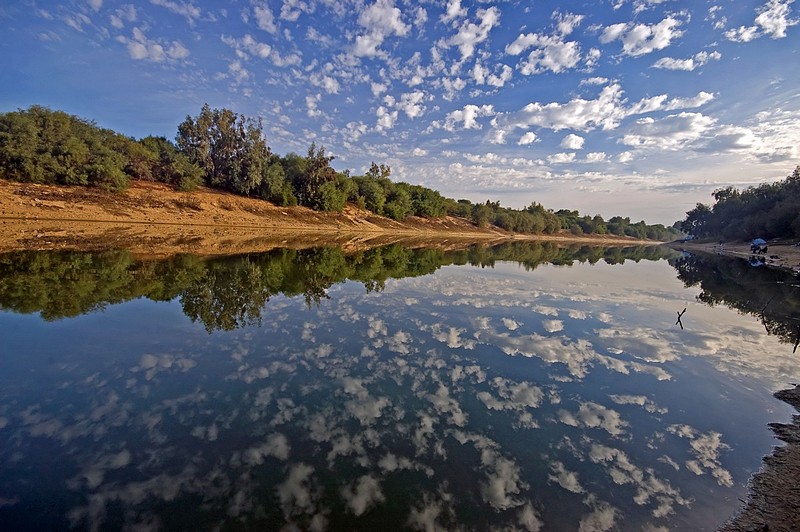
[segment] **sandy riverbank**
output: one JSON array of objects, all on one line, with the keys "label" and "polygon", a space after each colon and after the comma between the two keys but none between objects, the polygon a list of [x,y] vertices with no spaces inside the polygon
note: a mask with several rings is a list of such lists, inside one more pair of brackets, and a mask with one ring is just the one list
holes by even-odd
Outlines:
[{"label": "sandy riverbank", "polygon": [[24,249],[74,249],[78,250],[127,249],[137,255],[163,256],[179,253],[192,253],[200,255],[243,253],[264,251],[277,247],[304,247],[336,244],[350,250],[398,242],[412,245],[463,246],[473,242],[489,244],[512,239],[545,239],[549,241],[606,245],[654,244],[633,239],[601,236],[577,237],[570,235],[514,235],[495,228],[478,228],[466,219],[454,217],[430,219],[411,217],[401,222],[378,216],[368,211],[349,206],[342,213],[323,213],[300,207],[279,207],[259,199],[247,198],[205,188],[187,193],[175,191],[159,183],[135,182],[126,192],[118,193],[83,187],[61,187],[11,182],[0,179],[0,252]]},{"label": "sandy riverbank", "polygon": [[[800,270],[800,246],[796,246],[796,241],[783,240],[769,242],[767,246],[767,253],[755,255],[762,258],[766,266],[792,270],[796,271]],[[754,255],[751,251],[749,242],[726,242],[722,245],[718,242],[702,242],[670,243],[671,247],[692,252],[714,253],[748,260]]]}]

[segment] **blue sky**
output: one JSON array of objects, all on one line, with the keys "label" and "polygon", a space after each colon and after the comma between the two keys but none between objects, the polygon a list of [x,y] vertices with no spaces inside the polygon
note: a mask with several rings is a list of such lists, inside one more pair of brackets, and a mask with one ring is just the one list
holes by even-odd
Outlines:
[{"label": "blue sky", "polygon": [[551,209],[568,208],[609,217],[617,214],[670,225],[698,202],[710,203],[712,190],[729,185],[740,187],[786,177],[800,161],[800,13],[794,0],[725,1],[613,0],[591,2],[283,0],[224,2],[165,0],[127,3],[103,0],[59,2],[18,1],[0,6],[0,112],[38,104],[72,113],[136,138],[152,134],[174,138],[179,123],[188,115],[196,116],[204,102],[263,119],[265,138],[275,153],[305,153],[312,140],[336,156],[334,167],[361,175],[372,161],[392,166],[392,178],[437,189],[447,196],[475,201],[500,200],[503,205],[520,208],[535,200]]}]

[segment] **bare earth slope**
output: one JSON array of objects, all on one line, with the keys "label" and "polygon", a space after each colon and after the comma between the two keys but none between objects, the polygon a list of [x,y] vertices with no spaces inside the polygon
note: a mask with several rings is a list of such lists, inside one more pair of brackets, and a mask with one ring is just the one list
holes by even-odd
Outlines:
[{"label": "bare earth slope", "polygon": [[[126,192],[118,193],[83,187],[64,187],[12,182],[0,179],[0,252],[19,249],[93,249],[125,248],[136,254],[163,255],[186,252],[206,255],[263,251],[279,246],[306,246],[336,244],[349,248],[367,247],[401,241],[411,245],[434,244],[445,247],[454,243],[499,241],[518,237],[495,228],[479,229],[468,220],[452,217],[429,219],[414,217],[398,222],[349,205],[342,213],[323,213],[302,207],[282,208],[259,199],[247,198],[205,188],[185,193],[157,183],[134,182]],[[614,245],[640,243],[635,240],[588,237],[580,241]],[[574,237],[547,236],[548,240],[576,241]]]}]

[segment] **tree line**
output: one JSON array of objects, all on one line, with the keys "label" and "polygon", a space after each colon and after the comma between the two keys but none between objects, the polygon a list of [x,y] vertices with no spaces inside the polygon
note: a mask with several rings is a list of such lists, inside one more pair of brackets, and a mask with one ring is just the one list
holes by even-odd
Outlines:
[{"label": "tree line", "polygon": [[473,203],[468,200],[447,198],[431,188],[390,180],[391,167],[373,162],[365,175],[351,176],[349,171],[338,172],[331,165],[334,157],[312,142],[305,156],[292,152],[283,156],[273,153],[264,138],[262,122],[227,109],[213,109],[206,103],[196,117],[188,116],[179,124],[174,142],[164,137],[150,136],[137,140],[98,126],[93,122],[59,111],[37,106],[0,115],[0,177],[10,180],[50,184],[95,186],[109,190],[123,190],[134,180],[163,182],[185,192],[203,185],[245,196],[260,198],[281,206],[304,206],[321,211],[342,211],[348,203],[395,220],[403,220],[410,216],[433,218],[450,215],[468,219],[480,227],[492,225],[517,233],[552,234],[567,231],[573,234],[607,234],[664,240],[675,238],[679,233],[676,229],[631,222],[628,218],[615,217],[606,222],[599,216],[581,216],[575,211],[552,211],[535,202],[522,209],[503,208],[498,202]]},{"label": "tree line", "polygon": [[682,231],[700,238],[716,238],[728,240],[747,240],[759,237],[767,239],[782,238],[800,239],[800,165],[784,180],[749,187],[741,191],[733,187],[728,187],[716,190],[712,193],[715,202],[712,206],[698,203],[695,208],[687,212],[685,219],[676,223]]}]

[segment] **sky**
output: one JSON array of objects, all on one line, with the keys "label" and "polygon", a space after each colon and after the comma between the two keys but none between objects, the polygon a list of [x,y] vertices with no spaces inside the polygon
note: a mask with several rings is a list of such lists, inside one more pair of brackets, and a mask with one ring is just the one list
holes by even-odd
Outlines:
[{"label": "sky", "polygon": [[800,162],[800,10],[794,0],[616,0],[573,2],[536,1],[258,0],[224,2],[164,0],[131,3],[99,0],[55,2],[18,0],[0,5],[0,112],[7,112],[37,104],[68,112],[137,139],[151,134],[174,139],[179,122],[198,113],[204,103],[262,120],[266,141],[275,154],[306,153],[312,141],[336,157],[332,166],[359,176],[374,162],[391,166],[393,180],[431,187],[448,197],[521,208],[535,201],[553,210],[566,208],[607,218],[618,215],[670,226],[699,202],[713,204],[712,191],[730,185],[740,188],[787,177]]}]

